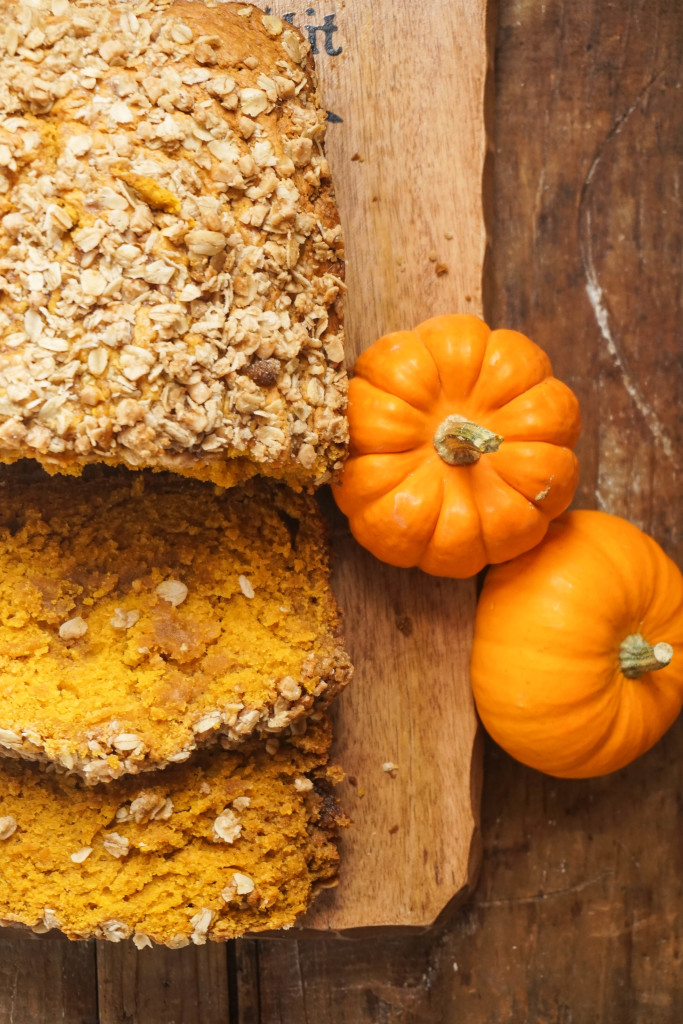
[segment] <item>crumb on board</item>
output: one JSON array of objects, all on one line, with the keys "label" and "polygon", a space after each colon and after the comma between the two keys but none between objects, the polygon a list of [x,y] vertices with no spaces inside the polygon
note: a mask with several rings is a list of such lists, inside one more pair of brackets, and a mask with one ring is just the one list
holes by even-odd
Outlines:
[{"label": "crumb on board", "polygon": [[395,624],[397,628],[403,635],[407,637],[411,636],[414,630],[413,622],[410,617],[406,615],[397,616],[395,620]]}]

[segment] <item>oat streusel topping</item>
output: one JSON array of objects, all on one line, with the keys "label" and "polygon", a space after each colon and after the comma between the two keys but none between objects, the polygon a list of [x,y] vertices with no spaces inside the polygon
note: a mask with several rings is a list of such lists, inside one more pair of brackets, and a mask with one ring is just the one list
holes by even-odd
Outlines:
[{"label": "oat streusel topping", "polygon": [[228,485],[255,472],[282,476],[295,485],[323,482],[341,464],[347,439],[342,313],[343,243],[323,146],[325,119],[316,92],[309,46],[291,25],[248,5],[161,0],[121,3],[110,0],[0,0],[0,462],[31,456],[53,472],[77,472],[92,460],[164,468]]}]

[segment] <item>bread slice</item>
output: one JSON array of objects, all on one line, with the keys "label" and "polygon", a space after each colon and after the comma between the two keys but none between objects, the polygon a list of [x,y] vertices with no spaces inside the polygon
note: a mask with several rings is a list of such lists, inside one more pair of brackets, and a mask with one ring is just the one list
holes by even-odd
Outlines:
[{"label": "bread slice", "polygon": [[0,490],[0,754],[53,762],[93,783],[182,761],[197,747],[220,738],[228,746],[238,745],[254,733],[269,735],[306,728],[300,719],[332,698],[348,680],[352,671],[341,634],[341,615],[331,592],[326,528],[314,498],[272,481],[257,479],[227,490],[172,475],[94,469],[75,486],[67,477],[46,477],[30,484],[17,468],[5,469]]},{"label": "bread slice", "polygon": [[262,743],[252,742],[242,751],[197,755],[190,764],[171,767],[144,780],[129,778],[88,789],[71,777],[46,772],[35,765],[9,761],[0,762],[0,922],[24,924],[39,933],[57,927],[72,939],[100,938],[115,941],[131,937],[139,949],[157,942],[173,947],[235,937],[245,932],[287,928],[307,908],[317,887],[334,884],[338,861],[336,841],[340,816],[330,787],[340,771],[328,765],[329,730],[324,721],[311,727],[305,736],[283,743],[270,755]]},{"label": "bread slice", "polygon": [[257,473],[285,478],[295,487],[320,484],[339,468],[347,445],[346,396],[342,327],[343,243],[324,150],[325,117],[316,92],[310,47],[293,26],[244,3],[213,4],[160,0],[137,5],[113,0],[32,0],[31,5],[0,0],[0,462],[34,457],[49,471],[76,474],[91,461],[163,469],[228,485]]}]

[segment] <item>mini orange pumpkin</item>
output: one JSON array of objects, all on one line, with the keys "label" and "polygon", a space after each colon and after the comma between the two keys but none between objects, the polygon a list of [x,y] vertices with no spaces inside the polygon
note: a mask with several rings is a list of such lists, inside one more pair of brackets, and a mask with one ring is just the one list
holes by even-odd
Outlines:
[{"label": "mini orange pumpkin", "polygon": [[473,690],[480,717],[489,734],[515,758],[553,776],[579,778],[606,774],[621,768],[651,747],[673,723],[683,704],[683,575],[656,542],[624,519],[595,511],[573,511],[552,522],[543,543],[528,553],[488,571],[477,609],[471,668]]},{"label": "mini orange pumpkin", "polygon": [[333,494],[340,508],[349,518],[352,535],[379,559],[400,567],[417,566],[434,575],[461,578],[475,574],[487,564],[505,561],[536,545],[545,535],[549,522],[569,506],[578,480],[578,463],[572,451],[581,429],[578,401],[570,389],[554,377],[548,356],[524,335],[511,330],[492,330],[476,316],[446,315],[427,320],[412,331],[401,331],[382,337],[358,357],[349,389],[350,456]]}]

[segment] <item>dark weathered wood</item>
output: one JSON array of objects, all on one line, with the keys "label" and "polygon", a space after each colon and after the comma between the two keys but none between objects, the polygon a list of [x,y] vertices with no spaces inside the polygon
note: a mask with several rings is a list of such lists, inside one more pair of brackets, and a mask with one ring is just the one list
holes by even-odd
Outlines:
[{"label": "dark weathered wood", "polygon": [[552,356],[556,372],[574,387],[582,403],[585,427],[578,449],[583,474],[575,504],[623,514],[652,533],[674,557],[681,555],[680,517],[673,471],[681,468],[681,210],[680,199],[682,108],[679,99],[683,21],[680,4],[643,1],[619,4],[551,2],[542,6],[525,1],[507,7],[512,16],[501,24],[498,54],[499,92],[497,150],[495,245],[491,264],[496,287],[494,321],[527,330]]},{"label": "dark weathered wood", "polygon": [[[489,317],[494,325],[522,329],[549,351],[557,373],[579,393],[586,423],[580,447],[582,478],[576,504],[622,514],[650,532],[680,564],[683,553],[680,510],[681,391],[681,170],[683,10],[677,0],[606,3],[596,0],[500,0],[496,60],[494,224]],[[683,884],[681,834],[683,720],[652,751],[616,776],[585,782],[558,782],[522,767],[487,741],[482,825],[485,857],[476,895],[438,932],[417,938],[253,944],[239,992],[247,1024],[453,1024],[677,1024],[683,1017]]]},{"label": "dark weathered wood", "polygon": [[231,953],[235,968],[233,999],[234,1011],[239,1024],[258,1024],[261,1018],[259,972],[259,950],[261,945],[257,940],[241,939],[232,944]]},{"label": "dark weathered wood", "polygon": [[95,972],[95,942],[75,944],[54,933],[38,937],[27,931],[12,928],[0,933],[0,1024],[54,1024],[59,1021],[65,1024],[98,1024],[97,991]]},{"label": "dark weathered wood", "polygon": [[138,951],[131,943],[114,944],[97,942],[97,972],[100,1015],[99,1024],[192,1024],[196,1021],[202,1024],[228,1024],[229,1018],[226,946],[219,944],[209,944],[200,947],[192,946],[175,951],[160,947]]}]

